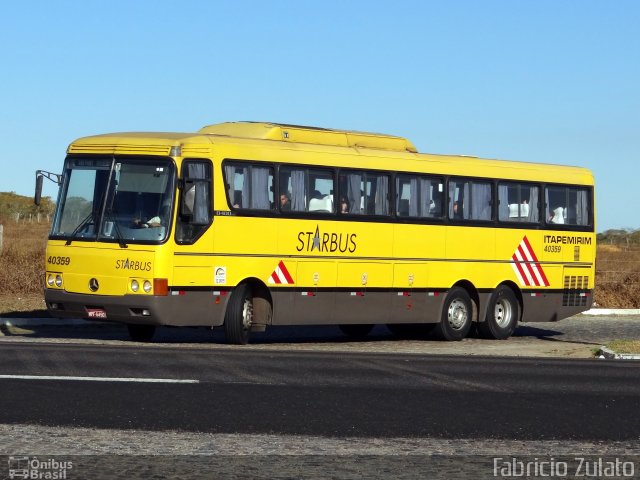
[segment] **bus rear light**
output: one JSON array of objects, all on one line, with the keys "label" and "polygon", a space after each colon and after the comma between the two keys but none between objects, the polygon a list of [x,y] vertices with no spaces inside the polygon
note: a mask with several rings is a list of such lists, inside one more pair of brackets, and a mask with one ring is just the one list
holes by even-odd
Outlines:
[{"label": "bus rear light", "polygon": [[139,288],[139,282],[135,279],[134,278],[131,282],[130,287],[133,292],[138,292]]},{"label": "bus rear light", "polygon": [[150,293],[152,289],[152,285],[150,281],[146,280],[145,280],[143,284],[143,289],[145,293]]},{"label": "bus rear light", "polygon": [[54,285],[55,279],[54,275],[50,274],[49,274],[46,281],[48,286],[51,287],[55,286]]},{"label": "bus rear light", "polygon": [[168,296],[168,279],[164,278],[153,278],[153,291],[154,295],[161,296]]},{"label": "bus rear light", "polygon": [[60,288],[61,286],[62,288],[63,282],[62,275],[56,275],[55,280],[55,285]]}]

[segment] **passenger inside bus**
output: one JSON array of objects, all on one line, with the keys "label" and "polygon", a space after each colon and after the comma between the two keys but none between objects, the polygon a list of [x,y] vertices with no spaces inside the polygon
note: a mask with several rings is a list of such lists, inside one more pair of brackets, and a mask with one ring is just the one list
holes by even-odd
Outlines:
[{"label": "passenger inside bus", "polygon": [[291,203],[288,195],[284,193],[283,192],[280,196],[280,205],[281,211],[291,211]]},{"label": "passenger inside bus", "polygon": [[348,202],[345,197],[341,197],[340,202],[340,212],[341,214],[345,214],[349,213],[349,206]]},{"label": "passenger inside bus", "polygon": [[132,221],[134,228],[154,228],[163,226],[168,224],[169,222],[171,210],[171,203],[167,198],[163,203],[156,215],[151,214],[143,218],[149,218],[145,221],[143,221],[142,218],[136,218]]},{"label": "passenger inside bus", "polygon": [[550,223],[559,224],[564,224],[565,222],[565,214],[564,210],[566,210],[562,207],[560,206],[554,209],[553,209],[550,215],[549,220]]},{"label": "passenger inside bus", "polygon": [[453,206],[453,218],[457,219],[461,219],[462,217],[462,209],[459,205],[459,203],[458,201],[454,201]]}]

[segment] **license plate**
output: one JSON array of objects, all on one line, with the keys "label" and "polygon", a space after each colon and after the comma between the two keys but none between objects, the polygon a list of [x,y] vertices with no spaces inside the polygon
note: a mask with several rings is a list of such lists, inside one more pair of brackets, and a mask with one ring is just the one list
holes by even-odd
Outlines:
[{"label": "license plate", "polygon": [[87,309],[89,319],[90,318],[107,318],[106,310],[102,309]]}]

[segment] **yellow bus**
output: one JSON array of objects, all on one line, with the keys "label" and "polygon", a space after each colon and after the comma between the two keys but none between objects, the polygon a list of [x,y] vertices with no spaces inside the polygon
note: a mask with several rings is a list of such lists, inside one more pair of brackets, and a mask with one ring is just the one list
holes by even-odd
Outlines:
[{"label": "yellow bus", "polygon": [[[419,153],[410,141],[396,136],[269,123],[231,122],[203,127],[198,133],[118,133],[77,139],[68,148],[46,253],[45,300],[51,315],[126,323],[133,340],[150,341],[157,325],[223,327],[229,343],[247,344],[250,333],[274,325],[338,324],[347,335],[364,336],[378,323],[397,333],[432,330],[443,340],[462,340],[474,328],[483,338],[507,339],[519,323],[556,321],[591,308],[596,245],[593,174],[583,168]],[[43,172],[38,172],[36,199],[40,194]]]}]

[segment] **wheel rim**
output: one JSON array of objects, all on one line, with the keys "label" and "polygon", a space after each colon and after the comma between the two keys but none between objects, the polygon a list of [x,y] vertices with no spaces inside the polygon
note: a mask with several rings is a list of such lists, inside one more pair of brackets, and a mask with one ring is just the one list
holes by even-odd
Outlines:
[{"label": "wheel rim", "polygon": [[462,300],[456,299],[451,302],[451,303],[448,309],[448,322],[451,327],[455,330],[460,330],[464,327],[467,322],[468,318],[468,309],[466,304]]},{"label": "wheel rim", "polygon": [[497,302],[496,303],[494,309],[494,318],[496,323],[500,328],[504,328],[508,326],[511,322],[513,315],[513,309],[511,303],[503,299]]},{"label": "wheel rim", "polygon": [[253,304],[251,298],[246,298],[243,305],[242,316],[242,324],[244,330],[249,330],[252,324],[253,312]]}]

